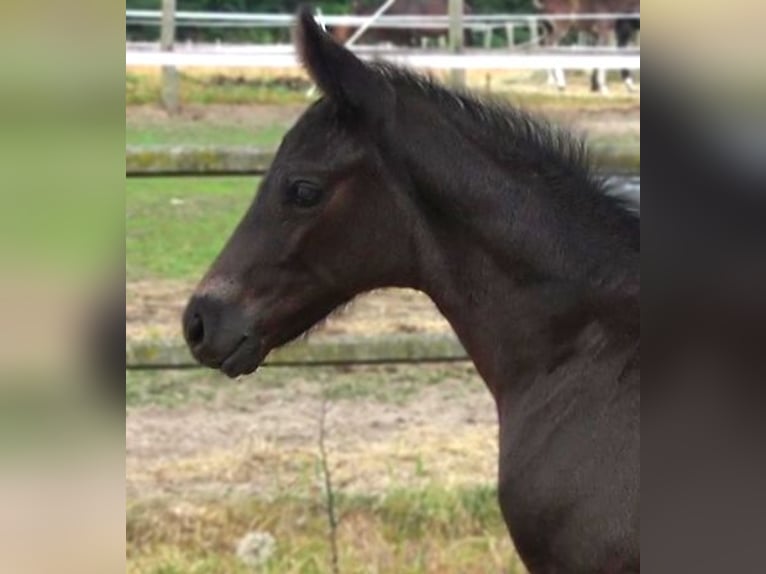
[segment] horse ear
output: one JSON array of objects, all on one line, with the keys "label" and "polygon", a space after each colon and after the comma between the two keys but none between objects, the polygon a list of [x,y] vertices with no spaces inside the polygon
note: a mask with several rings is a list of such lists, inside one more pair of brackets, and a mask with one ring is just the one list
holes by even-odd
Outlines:
[{"label": "horse ear", "polygon": [[333,40],[315,21],[312,9],[306,5],[299,9],[295,31],[295,43],[298,55],[307,71],[322,92],[343,110],[352,112],[369,120],[381,120],[389,116],[393,109],[395,94],[393,87],[383,75],[363,62],[350,51]]}]

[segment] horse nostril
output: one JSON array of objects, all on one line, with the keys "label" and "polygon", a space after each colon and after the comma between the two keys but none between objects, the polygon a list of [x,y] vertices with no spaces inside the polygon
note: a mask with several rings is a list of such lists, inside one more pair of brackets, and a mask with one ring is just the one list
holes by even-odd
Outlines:
[{"label": "horse nostril", "polygon": [[198,313],[194,313],[189,320],[186,327],[186,337],[190,345],[195,346],[202,342],[204,338],[204,325],[201,317]]}]

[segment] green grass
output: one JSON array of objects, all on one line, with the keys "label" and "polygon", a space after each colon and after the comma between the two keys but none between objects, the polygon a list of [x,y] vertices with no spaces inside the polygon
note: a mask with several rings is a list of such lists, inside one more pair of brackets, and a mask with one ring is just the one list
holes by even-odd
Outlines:
[{"label": "green grass", "polygon": [[264,389],[282,388],[286,385],[302,394],[325,395],[330,401],[370,399],[380,403],[403,404],[425,387],[455,380],[465,381],[466,392],[484,392],[473,367],[467,363],[428,365],[403,365],[293,368],[289,367],[266,367],[259,369],[257,373],[238,382],[232,381],[220,373],[208,370],[168,371],[126,371],[126,403],[127,407],[158,406],[166,408],[179,408],[190,405],[207,405],[226,406],[257,405],[257,394]]},{"label": "green grass", "polygon": [[[276,149],[291,125],[291,122],[275,123],[264,127],[252,128],[238,124],[200,121],[181,117],[164,119],[161,123],[127,119],[126,124],[126,146],[170,146],[181,145],[258,147],[269,150]],[[636,149],[640,148],[640,133],[627,132],[622,134],[593,134],[588,138],[594,148],[607,147],[622,147]]]},{"label": "green grass", "polygon": [[596,94],[577,92],[554,92],[542,90],[538,91],[516,91],[510,89],[492,93],[499,97],[506,97],[514,105],[543,114],[552,114],[558,112],[592,112],[629,110],[636,107],[640,102],[634,95],[617,93],[607,97]]},{"label": "green grass", "polygon": [[[299,449],[288,453],[254,450],[247,459],[256,472],[279,477],[280,488],[270,494],[237,495],[235,486],[217,482],[203,495],[181,491],[159,497],[146,494],[128,500],[126,511],[127,573],[331,573],[325,495],[316,450],[308,443],[308,451]],[[445,453],[437,441],[407,463],[416,466],[415,481],[389,483],[379,488],[351,489],[341,469],[355,473],[366,465],[364,448],[344,466],[330,449],[331,472],[337,472],[334,491],[339,525],[337,532],[340,573],[382,572],[419,574],[444,573],[524,572],[511,546],[497,505],[497,492],[490,475],[457,487],[445,485],[445,476],[431,472],[432,457],[454,456],[455,444]],[[172,416],[173,408],[185,412],[194,404],[216,409],[260,409],[266,388],[285,388],[276,392],[281,396],[319,397],[323,393],[337,400],[364,400],[370,398],[379,402],[412,400],[413,390],[443,382],[461,380],[468,392],[486,392],[476,379],[475,370],[464,364],[417,366],[380,366],[345,368],[265,368],[237,383],[211,371],[127,372],[127,407],[155,406]],[[276,541],[275,551],[267,562],[255,570],[244,565],[234,551],[240,540],[252,531],[269,533]],[[186,473],[194,463],[196,482],[219,476],[215,468],[220,452],[214,451],[182,466]],[[172,463],[154,475],[161,483],[176,473]],[[413,429],[422,439],[422,426]],[[235,463],[222,461],[227,469]]]},{"label": "green grass", "polygon": [[[180,91],[182,104],[268,104],[305,103],[307,92],[311,85],[306,76],[297,71],[275,73],[262,70],[251,71],[225,71],[217,73],[181,73]],[[610,79],[610,86],[614,92],[608,97],[592,93],[582,86],[589,84],[588,73],[568,73],[569,90],[563,93],[546,86],[545,72],[530,74],[509,74],[495,71],[491,75],[491,92],[496,95],[508,97],[516,103],[535,108],[600,110],[634,106],[639,102],[638,96],[625,92],[618,78],[613,74]],[[126,74],[126,105],[157,104],[161,102],[161,77],[158,73],[133,72]],[[477,73],[470,75],[470,88],[478,92],[486,90],[486,73]],[[446,75],[437,73],[436,78],[446,82]]]},{"label": "green grass", "polygon": [[[400,574],[512,572],[525,572],[510,544],[497,504],[495,487],[481,486],[451,489],[434,485],[425,488],[392,490],[381,496],[346,496],[337,492],[336,508],[341,521],[337,532],[340,571],[344,573],[369,572],[388,572]],[[269,532],[276,540],[275,550],[267,562],[255,571],[273,573],[330,573],[327,520],[321,493],[309,499],[287,495],[271,500],[248,498],[187,501],[156,500],[128,503],[126,514],[127,573],[195,573],[200,574],[254,572],[239,561],[235,551],[238,541],[249,531]]]},{"label": "green grass", "polygon": [[201,275],[220,250],[251,202],[258,182],[255,177],[241,178],[189,178],[161,179],[128,179],[126,185],[126,272],[128,280],[152,278],[192,279]]},{"label": "green grass", "polygon": [[290,126],[278,124],[253,129],[239,124],[202,122],[183,118],[172,118],[161,123],[130,120],[126,120],[126,146],[188,145],[261,147],[267,149],[275,149]]},{"label": "green grass", "polygon": [[[187,104],[207,104],[211,103],[234,104],[305,102],[306,93],[310,86],[308,80],[299,75],[277,75],[262,73],[257,75],[235,74],[194,75],[181,73],[180,78],[180,92],[181,102]],[[126,78],[126,105],[155,104],[161,102],[161,76],[155,73],[127,73]]]}]

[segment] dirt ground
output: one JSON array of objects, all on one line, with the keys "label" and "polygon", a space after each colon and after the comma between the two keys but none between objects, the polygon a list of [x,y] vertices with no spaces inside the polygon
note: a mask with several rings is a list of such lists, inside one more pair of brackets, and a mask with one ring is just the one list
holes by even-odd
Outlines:
[{"label": "dirt ground", "polygon": [[[339,370],[270,373],[271,385],[260,384],[258,373],[238,383],[216,379],[210,383],[219,386],[219,395],[211,403],[161,407],[156,405],[128,407],[126,421],[126,487],[129,498],[136,499],[182,493],[186,497],[208,494],[253,494],[259,496],[310,492],[317,487],[316,469],[320,415],[325,408],[326,447],[335,482],[344,492],[381,493],[392,486],[406,487],[437,483],[447,486],[486,484],[496,475],[496,412],[490,395],[469,364],[409,367],[363,368]],[[338,392],[351,382],[370,385],[367,393],[337,392],[329,398],[326,390],[333,384]],[[389,386],[390,395],[376,395],[376,385]]]},{"label": "dirt ground", "polygon": [[[330,389],[334,399],[327,403],[328,444],[338,477],[345,488],[363,492],[382,491],[391,484],[410,485],[448,475],[450,483],[483,482],[494,475],[495,417],[490,395],[469,364],[437,366],[296,370],[265,369],[235,384],[215,374],[175,374],[174,384],[184,387],[199,386],[217,396],[206,404],[128,407],[126,423],[126,470],[128,495],[134,497],[231,491],[265,494],[312,487],[317,450],[318,422],[324,390]],[[404,289],[386,289],[361,296],[341,312],[330,317],[311,338],[331,337],[338,334],[366,336],[420,332],[446,332],[451,328],[424,294]],[[146,281],[127,284],[127,338],[134,341],[149,337],[180,338],[179,317],[193,284],[175,281]],[[169,386],[160,382],[157,391],[170,396]]]},{"label": "dirt ground", "polygon": [[[382,492],[391,486],[415,486],[435,480],[448,485],[486,483],[495,475],[496,438],[494,406],[489,393],[469,363],[439,365],[296,369],[264,368],[236,383],[208,371],[157,373],[145,400],[126,409],[126,471],[128,496],[135,499],[158,496],[234,493],[274,495],[283,491],[302,492],[314,490],[319,416],[325,403],[328,448],[339,485],[347,492]],[[340,313],[330,317],[312,338],[346,335],[372,336],[406,332],[446,332],[451,328],[424,294],[405,289],[386,289],[361,296]],[[175,281],[146,281],[127,284],[127,338],[134,341],[147,337],[179,338],[179,315],[193,284]],[[157,398],[169,399],[179,387],[181,394],[212,397],[203,404],[153,401]],[[132,379],[129,385],[143,385],[143,380]]]},{"label": "dirt ground", "polygon": [[306,105],[287,103],[280,104],[237,105],[217,104],[187,104],[182,107],[177,116],[171,118],[162,107],[154,105],[126,106],[126,120],[138,124],[148,124],[157,125],[172,121],[179,122],[204,122],[210,124],[245,124],[254,129],[270,127],[275,124],[291,125],[305,109]]}]

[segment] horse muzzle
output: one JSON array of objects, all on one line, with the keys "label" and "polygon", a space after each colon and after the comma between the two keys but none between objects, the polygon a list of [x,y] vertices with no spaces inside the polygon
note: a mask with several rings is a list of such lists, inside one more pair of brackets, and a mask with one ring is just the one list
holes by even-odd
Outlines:
[{"label": "horse muzzle", "polygon": [[195,295],[190,300],[184,312],[182,321],[184,337],[194,358],[205,366],[220,370],[230,377],[234,377],[254,372],[265,358],[264,346],[261,339],[253,328],[253,319],[238,305],[232,305],[209,295]]}]

